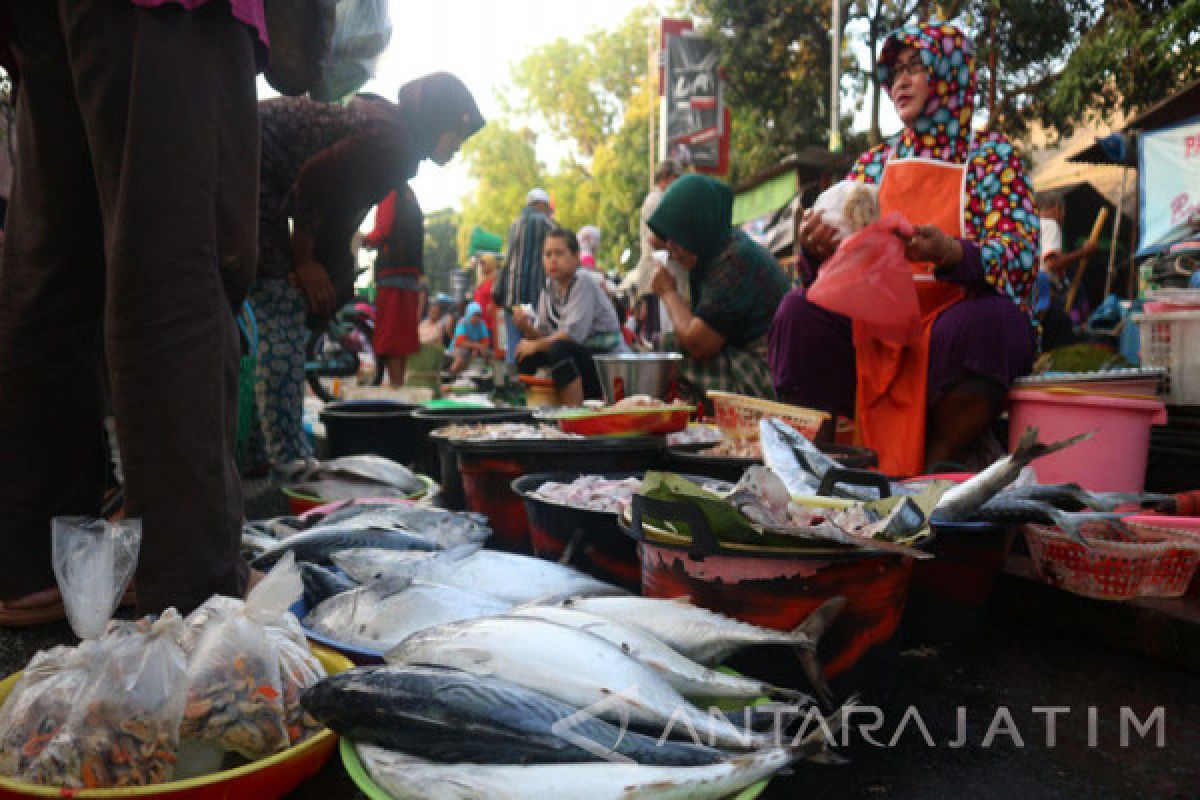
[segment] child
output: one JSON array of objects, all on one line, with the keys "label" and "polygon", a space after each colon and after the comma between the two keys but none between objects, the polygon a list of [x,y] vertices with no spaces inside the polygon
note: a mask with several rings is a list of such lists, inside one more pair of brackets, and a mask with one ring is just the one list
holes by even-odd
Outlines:
[{"label": "child", "polygon": [[454,357],[450,370],[451,374],[456,376],[462,373],[476,354],[486,361],[491,350],[491,339],[489,331],[482,318],[482,309],[478,303],[472,301],[467,307],[464,317],[456,326],[448,353]]},{"label": "child", "polygon": [[618,319],[612,303],[597,281],[579,275],[580,249],[575,233],[565,229],[555,229],[546,235],[543,250],[544,267],[547,280],[539,300],[535,319],[522,311],[513,317],[524,338],[517,347],[516,359],[520,373],[533,374],[541,367],[550,367],[561,401],[567,405],[580,405],[584,399],[603,399],[603,393],[591,354],[625,350]]}]

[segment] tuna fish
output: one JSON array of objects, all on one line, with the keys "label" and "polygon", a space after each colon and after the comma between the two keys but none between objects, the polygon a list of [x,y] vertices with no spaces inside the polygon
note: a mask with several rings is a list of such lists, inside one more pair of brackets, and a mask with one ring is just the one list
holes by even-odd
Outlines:
[{"label": "tuna fish", "polygon": [[472,762],[498,764],[594,762],[611,756],[641,764],[688,766],[714,764],[726,758],[723,752],[700,745],[670,741],[659,743],[656,739],[619,728],[590,715],[579,716],[574,707],[505,680],[436,667],[385,666],[353,669],[324,679],[301,695],[304,709],[338,733],[358,742],[383,746],[440,762]]},{"label": "tuna fish", "polygon": [[740,730],[720,715],[710,715],[692,705],[658,674],[599,636],[538,619],[515,617],[492,617],[440,626],[415,634],[386,654],[388,664],[436,666],[459,669],[484,677],[497,677],[547,695],[592,715],[644,729],[681,734],[694,731],[705,742],[722,749],[739,750],[757,749],[770,743],[768,736]]},{"label": "tuna fish", "polygon": [[304,589],[304,597],[305,605],[311,609],[329,598],[357,588],[358,584],[344,575],[311,563],[304,562],[300,566]]},{"label": "tuna fish", "polygon": [[535,618],[585,631],[605,639],[662,676],[673,688],[689,699],[726,699],[750,702],[759,698],[769,697],[811,704],[813,699],[801,692],[776,686],[748,678],[710,669],[678,653],[644,630],[632,625],[616,622],[598,615],[564,607],[532,606],[514,610],[511,615]]},{"label": "tuna fish", "polygon": [[258,569],[267,569],[288,552],[293,552],[297,560],[329,566],[332,553],[354,548],[371,548],[404,551],[434,551],[443,549],[436,542],[415,534],[398,530],[383,530],[354,527],[320,527],[293,535],[260,555],[251,564]]}]

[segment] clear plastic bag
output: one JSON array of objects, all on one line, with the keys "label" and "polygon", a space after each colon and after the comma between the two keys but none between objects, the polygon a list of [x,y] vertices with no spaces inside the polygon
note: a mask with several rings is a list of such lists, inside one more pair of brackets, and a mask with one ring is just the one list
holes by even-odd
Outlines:
[{"label": "clear plastic bag", "polygon": [[92,639],[102,635],[132,577],[136,567],[142,532],[140,520],[129,520],[113,523],[104,520],[82,517],[57,517],[52,520],[52,564],[71,627],[81,639]]},{"label": "clear plastic bag", "polygon": [[120,788],[158,784],[171,780],[179,742],[178,730],[186,697],[187,659],[178,643],[184,622],[174,610],[168,610],[153,624],[149,633],[107,636],[93,643],[94,651],[85,671],[88,675],[85,686],[77,697],[68,719],[21,777],[30,783],[75,788]]},{"label": "clear plastic bag", "polygon": [[266,0],[264,10],[270,43],[269,62],[263,74],[270,86],[283,95],[293,96],[303,94],[315,85],[321,76],[322,66],[329,56],[336,19],[337,0]]},{"label": "clear plastic bag", "polygon": [[59,646],[36,654],[0,709],[0,774],[13,777],[25,776],[46,747],[66,724],[90,676],[96,647],[94,642],[85,642],[78,647]]},{"label": "clear plastic bag", "polygon": [[274,754],[289,746],[278,650],[275,638],[268,633],[267,626],[278,623],[290,605],[301,597],[303,589],[301,576],[289,553],[251,593],[244,604],[237,601],[209,604],[189,665],[190,686],[180,731],[181,738],[217,743],[224,749],[254,760]]},{"label": "clear plastic bag", "polygon": [[919,323],[919,307],[911,266],[905,257],[904,244],[900,237],[913,235],[913,227],[898,214],[889,214],[842,242],[833,256],[821,265],[817,279],[808,291],[807,298],[817,305],[883,331],[892,331],[902,335]]},{"label": "clear plastic bag", "polygon": [[325,670],[309,649],[302,630],[294,616],[289,613],[285,615],[280,626],[267,626],[268,634],[278,653],[285,719],[290,744],[294,745],[307,739],[321,730],[323,725],[304,710],[300,703],[300,694],[325,676]]},{"label": "clear plastic bag", "polygon": [[324,102],[339,102],[363,86],[374,74],[378,58],[387,47],[392,33],[387,0],[338,0],[332,43],[328,57],[323,65],[321,78],[309,92],[313,99]]}]

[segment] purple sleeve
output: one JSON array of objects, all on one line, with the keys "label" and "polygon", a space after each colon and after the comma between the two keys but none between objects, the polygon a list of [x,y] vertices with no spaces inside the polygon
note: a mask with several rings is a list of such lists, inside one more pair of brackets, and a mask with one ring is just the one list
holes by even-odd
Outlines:
[{"label": "purple sleeve", "polygon": [[974,242],[961,238],[957,240],[962,244],[963,259],[956,265],[946,270],[937,270],[936,274],[939,279],[973,289],[987,289],[992,288],[987,281],[979,245]]}]

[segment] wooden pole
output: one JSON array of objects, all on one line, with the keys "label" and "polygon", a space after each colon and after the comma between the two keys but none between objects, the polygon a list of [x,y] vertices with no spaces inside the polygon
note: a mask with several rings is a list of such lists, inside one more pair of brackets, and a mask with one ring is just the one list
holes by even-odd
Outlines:
[{"label": "wooden pole", "polygon": [[1105,285],[1104,295],[1106,299],[1112,292],[1112,287],[1115,277],[1115,262],[1122,214],[1123,214],[1128,168],[1122,167],[1123,173],[1113,226],[1112,241],[1110,249],[1108,266]]}]

